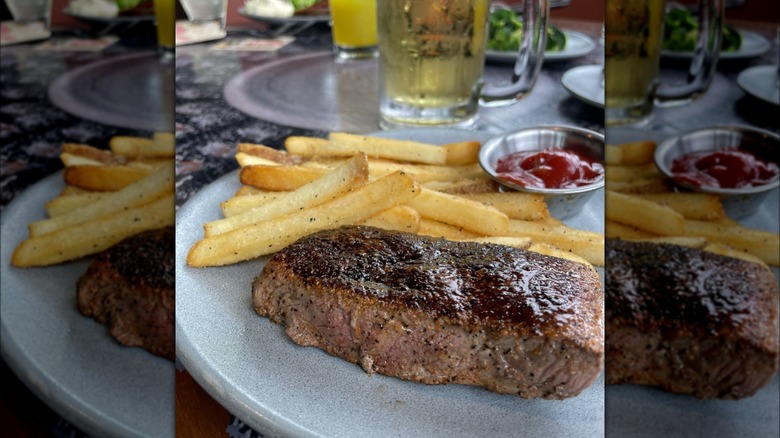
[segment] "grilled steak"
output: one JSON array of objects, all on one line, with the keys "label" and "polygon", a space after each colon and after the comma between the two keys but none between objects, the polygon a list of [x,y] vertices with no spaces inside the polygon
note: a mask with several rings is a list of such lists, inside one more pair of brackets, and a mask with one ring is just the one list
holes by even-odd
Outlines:
[{"label": "grilled steak", "polygon": [[763,265],[677,245],[631,242],[609,239],[606,246],[607,271],[605,280],[606,298],[606,383],[611,384],[631,383],[659,387],[667,391],[693,395],[700,398],[738,399],[752,395],[769,381],[778,368],[778,291],[773,274]]},{"label": "grilled steak", "polygon": [[480,386],[499,393],[516,394],[525,398],[561,399],[577,395],[595,380],[603,364],[603,293],[597,274],[587,265],[500,245],[454,242],[367,227],[350,226],[305,237],[273,256],[253,283],[253,303],[258,313],[284,325],[287,336],[302,346],[316,346],[329,353],[360,365],[368,373],[376,373],[429,384],[455,383]]},{"label": "grilled steak", "polygon": [[157,355],[174,360],[174,230],[172,226],[131,236],[96,257],[84,275],[79,279],[77,289],[78,309],[86,316],[91,316],[100,323],[108,325],[111,335],[124,345],[142,347]]}]

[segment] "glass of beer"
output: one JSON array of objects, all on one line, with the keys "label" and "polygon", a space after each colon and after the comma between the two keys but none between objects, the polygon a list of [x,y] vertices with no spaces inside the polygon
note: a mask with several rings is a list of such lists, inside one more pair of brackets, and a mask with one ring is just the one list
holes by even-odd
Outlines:
[{"label": "glass of beer", "polygon": [[474,124],[480,104],[494,106],[514,103],[531,90],[541,67],[546,41],[545,29],[548,12],[548,0],[528,0],[523,3],[523,33],[513,79],[506,85],[484,84],[483,77],[491,0],[377,0],[380,100],[380,127],[384,129],[413,126],[449,126],[468,127]]},{"label": "glass of beer", "polygon": [[329,5],[332,22],[332,30],[335,56],[337,61],[345,61],[357,59],[372,59],[377,57],[377,23],[376,2],[363,0],[330,0]]},{"label": "glass of beer", "polygon": [[714,76],[719,52],[724,0],[703,0],[699,2],[699,28],[707,37],[698,38],[686,85],[663,85],[659,80],[659,65],[664,32],[665,0],[607,0],[605,22],[605,109],[607,126],[645,121],[651,114],[656,102],[685,102],[705,92]]}]

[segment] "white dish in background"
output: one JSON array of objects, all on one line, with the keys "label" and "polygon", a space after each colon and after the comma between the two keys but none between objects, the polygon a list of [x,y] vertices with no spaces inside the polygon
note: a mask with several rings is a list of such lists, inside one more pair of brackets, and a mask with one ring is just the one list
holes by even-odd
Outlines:
[{"label": "white dish in background", "polygon": [[[567,42],[563,50],[559,51],[544,51],[544,62],[553,61],[568,60],[586,55],[595,49],[596,43],[588,36],[579,32],[566,30],[562,30],[567,37]],[[497,62],[514,63],[517,58],[517,52],[511,51],[504,51],[486,50],[486,60]]]},{"label": "white dish in background", "polygon": [[[359,366],[329,355],[319,349],[298,346],[285,335],[282,327],[256,314],[251,303],[251,282],[260,272],[268,258],[217,268],[188,268],[185,261],[190,247],[202,237],[202,223],[222,217],[218,204],[232,195],[239,186],[237,174],[233,172],[210,184],[192,197],[177,211],[177,311],[176,326],[177,356],[188,371],[214,398],[240,419],[266,436],[334,436],[347,437],[416,436],[435,437],[516,436],[519,430],[530,436],[602,436],[604,432],[603,374],[577,397],[561,401],[525,400],[515,396],[495,394],[480,388],[458,385],[423,385],[380,375],[369,376]],[[376,132],[372,135],[442,143],[472,139],[484,141],[491,135],[481,132],[435,129]],[[572,219],[570,225],[601,231],[603,204],[602,200],[590,204],[582,214]]]},{"label": "white dish in background", "polygon": [[[742,37],[742,43],[739,50],[726,52],[721,51],[719,55],[719,59],[725,60],[747,58],[761,56],[771,47],[771,43],[763,36],[755,32],[739,29],[738,31]],[[677,59],[688,59],[693,56],[693,52],[678,52],[666,50],[661,50],[662,57]]]},{"label": "white dish in background", "polygon": [[0,295],[0,333],[3,358],[20,379],[42,400],[70,423],[92,436],[143,437],[174,437],[174,391],[175,371],[173,363],[139,348],[122,346],[111,337],[106,327],[80,314],[76,306],[76,285],[78,278],[86,272],[89,260],[38,268],[15,268],[10,265],[11,254],[18,244],[28,236],[27,223],[45,218],[44,203],[57,196],[64,187],[62,172],[46,177],[16,197],[3,211],[1,232],[2,250],[0,277],[2,284]]},{"label": "white dish in background", "polygon": [[561,80],[562,85],[571,93],[576,97],[585,102],[600,108],[604,107],[603,67],[600,65],[586,65],[572,68],[563,74]]},{"label": "white dish in background", "polygon": [[746,93],[756,98],[775,105],[780,105],[780,70],[777,65],[762,65],[748,68],[744,70],[738,75],[737,82],[740,88]]}]

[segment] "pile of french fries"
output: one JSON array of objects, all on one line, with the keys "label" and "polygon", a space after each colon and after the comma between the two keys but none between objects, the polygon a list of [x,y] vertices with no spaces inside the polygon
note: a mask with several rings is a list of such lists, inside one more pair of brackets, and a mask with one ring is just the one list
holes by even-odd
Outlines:
[{"label": "pile of french fries", "polygon": [[478,164],[479,142],[471,141],[437,145],[334,132],[326,138],[295,136],[286,139],[284,151],[257,144],[239,144],[235,156],[240,166],[241,189],[220,205],[224,218],[205,223],[203,239],[195,243],[188,253],[187,264],[193,267],[221,266],[261,257],[276,252],[298,239],[321,230],[336,228],[343,225],[360,224],[460,241],[492,242],[535,251],[584,263],[604,266],[604,238],[602,234],[569,227],[551,216],[542,195],[500,191]]},{"label": "pile of french fries", "polygon": [[104,251],[129,236],[148,230],[174,224],[175,139],[171,133],[155,133],[153,138],[115,136],[109,141],[110,150],[99,149],[88,145],[67,143],[63,144],[60,157],[66,168],[64,172],[65,188],[60,194],[45,205],[48,218],[28,224],[29,237],[16,248],[12,258],[12,265],[20,267],[46,266],[77,259]]},{"label": "pile of french fries", "polygon": [[674,243],[775,266],[780,264],[778,249],[780,242],[779,236],[773,233],[744,227],[725,215],[719,196],[703,193],[675,192],[671,182],[653,165],[653,156],[656,144],[650,140],[616,145],[607,145],[605,155],[607,168],[606,172],[605,219],[606,236],[626,239]]}]

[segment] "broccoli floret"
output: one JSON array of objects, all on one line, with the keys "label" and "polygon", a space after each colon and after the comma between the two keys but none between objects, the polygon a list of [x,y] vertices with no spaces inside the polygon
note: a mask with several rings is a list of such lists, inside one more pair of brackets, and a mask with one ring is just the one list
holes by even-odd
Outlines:
[{"label": "broccoli floret", "polygon": [[[501,51],[516,51],[519,49],[523,28],[522,23],[515,12],[507,9],[497,9],[492,12],[490,17],[487,48],[490,50]],[[559,51],[564,49],[566,42],[566,36],[562,31],[553,25],[548,24],[547,29],[547,40],[546,51]]]}]

